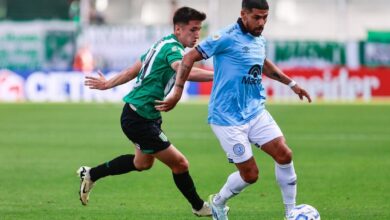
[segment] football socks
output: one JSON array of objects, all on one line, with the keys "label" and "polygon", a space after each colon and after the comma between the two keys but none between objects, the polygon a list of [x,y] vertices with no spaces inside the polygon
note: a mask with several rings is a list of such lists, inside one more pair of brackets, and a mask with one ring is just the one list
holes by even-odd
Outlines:
[{"label": "football socks", "polygon": [[118,175],[130,172],[131,171],[137,170],[135,167],[134,163],[134,159],[135,155],[132,155],[128,154],[126,155],[122,155],[108,162],[102,164],[95,167],[91,168],[90,172],[90,176],[92,181],[95,182],[99,179],[105,177],[109,175]]},{"label": "football socks", "polygon": [[175,183],[177,187],[184,196],[191,204],[193,209],[198,210],[200,210],[203,206],[204,202],[199,196],[196,190],[193,180],[188,171],[187,172],[180,174],[174,174],[173,172],[173,178]]},{"label": "football socks", "polygon": [[228,177],[227,181],[218,194],[214,197],[214,201],[213,202],[217,205],[225,205],[228,199],[238,194],[246,187],[250,185],[250,184],[244,181],[240,175],[239,171],[237,171],[233,173]]},{"label": "football socks", "polygon": [[281,190],[283,199],[283,203],[285,204],[286,212],[287,215],[291,209],[295,207],[297,190],[297,184],[296,182],[297,178],[293,164],[293,162],[292,162],[288,164],[282,165],[275,163],[275,172],[276,178]]}]

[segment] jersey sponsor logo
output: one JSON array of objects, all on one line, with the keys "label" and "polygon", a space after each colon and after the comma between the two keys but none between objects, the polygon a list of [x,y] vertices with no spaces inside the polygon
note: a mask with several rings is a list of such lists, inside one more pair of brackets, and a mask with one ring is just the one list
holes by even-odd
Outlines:
[{"label": "jersey sponsor logo", "polygon": [[233,146],[233,150],[234,154],[238,156],[242,156],[245,152],[245,148],[244,145],[243,145],[239,143],[237,144],[236,144]]},{"label": "jersey sponsor logo", "polygon": [[251,85],[260,85],[262,80],[261,79],[261,74],[262,68],[260,65],[256,64],[257,65],[253,65],[248,72],[248,75],[247,75],[243,77],[241,82],[244,84]]}]

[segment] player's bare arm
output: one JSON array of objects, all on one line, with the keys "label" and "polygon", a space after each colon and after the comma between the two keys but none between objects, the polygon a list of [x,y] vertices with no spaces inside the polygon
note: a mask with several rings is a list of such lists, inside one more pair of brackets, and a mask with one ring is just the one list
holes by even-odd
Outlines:
[{"label": "player's bare arm", "polygon": [[184,56],[182,61],[181,62],[176,62],[172,64],[172,68],[176,70],[177,74],[176,75],[176,79],[172,94],[162,101],[156,100],[157,105],[155,106],[156,110],[161,111],[169,111],[175,107],[177,103],[180,99],[181,98],[184,87],[184,85],[186,81],[189,77],[192,67],[195,62],[200,60],[202,59],[201,55],[197,50],[193,49],[191,51]]},{"label": "player's bare arm", "polygon": [[103,74],[99,71],[98,73],[99,77],[87,76],[85,78],[85,86],[87,86],[91,89],[105,90],[108,89],[121,85],[130,81],[136,77],[140,70],[142,65],[141,61],[137,61],[134,65],[120,72],[120,73],[108,80],[105,78]]},{"label": "player's bare arm", "polygon": [[215,72],[211,71],[195,67],[192,67],[192,68],[187,80],[189,81],[198,82],[206,82],[213,81],[214,73]]},{"label": "player's bare arm", "polygon": [[298,84],[285,74],[284,74],[282,70],[276,66],[273,62],[268,59],[265,59],[264,63],[263,72],[266,76],[272,79],[280,82],[284,84],[289,85],[292,90],[298,95],[301,100],[303,100],[303,97],[307,97],[306,98],[310,104],[311,100],[310,96],[305,89],[301,88]]}]

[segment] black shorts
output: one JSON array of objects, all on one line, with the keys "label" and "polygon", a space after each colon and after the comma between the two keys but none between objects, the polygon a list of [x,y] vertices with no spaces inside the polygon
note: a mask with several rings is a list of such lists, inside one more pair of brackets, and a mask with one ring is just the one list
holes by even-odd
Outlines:
[{"label": "black shorts", "polygon": [[161,129],[162,120],[161,118],[155,119],[147,119],[139,115],[126,103],[124,106],[123,111],[121,117],[121,126],[123,131],[130,141],[131,140],[144,154],[153,154],[169,147],[171,143],[169,141]]}]

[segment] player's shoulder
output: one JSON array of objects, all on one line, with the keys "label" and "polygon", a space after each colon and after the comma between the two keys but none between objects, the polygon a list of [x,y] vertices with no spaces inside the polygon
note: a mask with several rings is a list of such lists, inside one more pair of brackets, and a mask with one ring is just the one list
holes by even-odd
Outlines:
[{"label": "player's shoulder", "polygon": [[184,46],[178,41],[176,37],[172,34],[173,35],[169,35],[163,38],[162,39],[161,44],[162,42],[161,49],[162,51],[171,52],[176,52],[183,53],[184,51]]},{"label": "player's shoulder", "polygon": [[209,40],[219,42],[217,41],[224,42],[228,42],[235,38],[236,33],[239,29],[237,28],[239,28],[236,24],[232,24],[228,26],[215,32],[209,36]]},{"label": "player's shoulder", "polygon": [[258,38],[260,41],[265,42],[267,41],[265,37],[263,36],[265,35],[260,35]]},{"label": "player's shoulder", "polygon": [[226,38],[232,38],[238,35],[241,31],[239,25],[236,23],[234,23],[224,28],[219,31],[221,34],[222,35]]},{"label": "player's shoulder", "polygon": [[259,43],[265,45],[267,42],[266,38],[262,35],[258,37],[257,40]]},{"label": "player's shoulder", "polygon": [[165,36],[159,40],[156,44],[156,46],[160,46],[158,45],[172,47],[178,46],[176,47],[184,48],[182,44],[178,41],[177,37],[173,34],[172,34]]},{"label": "player's shoulder", "polygon": [[167,52],[180,53],[183,55],[184,55],[184,49],[183,45],[179,42],[175,41],[177,42],[170,42],[164,45],[163,50],[166,50]]}]

